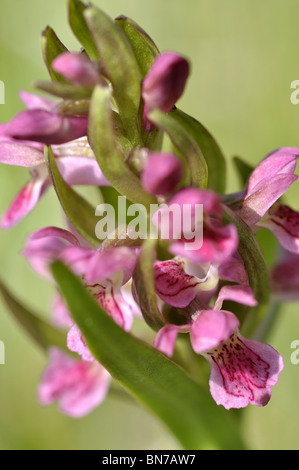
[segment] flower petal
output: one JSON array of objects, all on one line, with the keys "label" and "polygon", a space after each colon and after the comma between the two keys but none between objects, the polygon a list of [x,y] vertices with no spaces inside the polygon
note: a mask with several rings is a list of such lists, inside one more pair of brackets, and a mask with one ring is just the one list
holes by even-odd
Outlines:
[{"label": "flower petal", "polygon": [[154,195],[166,195],[172,193],[178,184],[182,180],[183,174],[183,165],[180,159],[174,155],[160,152],[151,152],[148,156],[148,160],[142,173],[141,176],[142,185],[147,192]]},{"label": "flower petal", "polygon": [[258,222],[259,227],[269,228],[279,241],[283,248],[293,253],[299,253],[299,212],[293,210],[289,207],[281,204],[276,204],[270,209],[268,213],[263,219]]},{"label": "flower petal", "polygon": [[68,80],[73,83],[77,85],[85,87],[92,86],[96,85],[99,81],[99,75],[95,67],[88,57],[83,54],[66,52],[58,56],[53,62],[52,66],[54,70],[62,75]]},{"label": "flower petal", "polygon": [[[69,156],[67,157],[57,158],[56,161],[59,171],[64,180],[71,186],[81,185],[104,186],[111,186],[101,171],[98,163],[95,159],[87,157],[73,156]],[[1,151],[1,144],[0,146],[0,153]]]},{"label": "flower petal", "polygon": [[87,362],[74,360],[57,349],[50,349],[50,362],[43,375],[41,383],[38,390],[39,399],[42,405],[47,406],[51,405],[53,402],[58,401],[61,412],[75,418],[79,418],[88,414],[103,401],[106,396],[109,387],[110,377],[108,373],[101,365],[96,362],[91,363]]},{"label": "flower petal", "polygon": [[221,310],[223,302],[228,300],[252,307],[258,304],[255,298],[254,299],[254,294],[250,286],[236,285],[226,285],[220,289],[220,291],[214,307],[215,310]]},{"label": "flower petal", "polygon": [[270,346],[264,343],[243,338],[237,331],[229,339],[221,344],[213,350],[202,355],[211,363],[210,389],[212,396],[218,405],[223,405],[226,409],[246,407],[249,403],[257,406],[265,406],[271,398],[271,387],[275,386],[278,380],[278,377],[284,366],[282,356]]},{"label": "flower petal", "polygon": [[171,110],[183,93],[190,70],[189,62],[184,58],[172,52],[164,52],[156,58],[150,71],[144,80],[142,88],[142,95],[145,102],[149,108],[157,108],[167,113]]},{"label": "flower petal", "polygon": [[176,342],[178,334],[181,330],[186,328],[185,326],[183,327],[175,325],[167,324],[161,329],[160,329],[155,338],[154,343],[154,347],[169,357],[172,357],[174,352]]},{"label": "flower petal", "polygon": [[10,139],[0,139],[0,163],[16,166],[27,167],[35,167],[39,165],[44,163],[44,157],[43,148],[39,149],[32,146],[22,142],[19,143]]},{"label": "flower petal", "polygon": [[179,258],[176,259],[155,263],[155,283],[157,295],[166,303],[174,307],[183,308],[189,305],[194,298],[202,292],[211,291],[212,296],[215,288],[218,283],[218,276],[213,276],[213,278],[208,274],[203,279],[187,274],[185,270],[185,264],[183,260]]},{"label": "flower petal", "polygon": [[194,350],[198,354],[215,348],[224,341],[226,341],[239,326],[239,322],[236,316],[227,311],[206,310],[200,313],[192,325],[190,335],[192,346]]},{"label": "flower petal", "polygon": [[91,353],[90,352],[86,343],[77,325],[73,325],[70,329],[67,336],[67,346],[70,351],[75,352],[85,361],[88,362],[92,362],[95,360]]},{"label": "flower petal", "polygon": [[298,176],[289,174],[280,174],[272,177],[268,177],[263,180],[263,184],[258,186],[257,190],[250,195],[245,197],[240,213],[241,218],[249,225],[254,225],[265,215],[268,210],[289,188],[298,178]]},{"label": "flower petal", "polygon": [[5,131],[5,135],[16,139],[37,141],[49,145],[56,144],[60,144],[77,139],[87,135],[87,119],[82,117],[64,116],[53,113],[45,110],[35,109],[19,113],[13,120],[6,124]]},{"label": "flower petal", "polygon": [[18,224],[21,220],[29,214],[36,205],[47,189],[50,185],[50,182],[47,176],[43,170],[43,164],[39,167],[35,167],[32,171],[32,178],[22,189],[3,216],[1,221],[0,228],[3,229],[8,229],[13,227]]}]

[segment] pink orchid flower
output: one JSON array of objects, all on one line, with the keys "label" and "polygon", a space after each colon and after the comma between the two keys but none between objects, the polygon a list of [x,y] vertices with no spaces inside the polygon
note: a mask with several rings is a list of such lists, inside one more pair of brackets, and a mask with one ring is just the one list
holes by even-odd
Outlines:
[{"label": "pink orchid flower", "polygon": [[64,261],[77,275],[81,276],[87,287],[102,307],[114,320],[119,325],[127,331],[131,328],[134,316],[132,307],[124,298],[121,291],[122,287],[130,280],[137,261],[137,254],[135,250],[127,247],[120,247],[110,248],[106,250],[96,249],[81,246],[79,241],[76,236],[69,231],[54,227],[50,227],[37,231],[30,236],[24,249],[23,254],[29,261],[32,267],[41,275],[48,279],[51,278],[48,269],[50,263],[57,259]]},{"label": "pink orchid flower", "polygon": [[[50,179],[44,157],[43,143],[26,140],[20,140],[2,134],[0,125],[0,163],[16,166],[26,167],[30,170],[31,177],[30,181],[23,187],[1,219],[0,229],[8,229],[14,226],[30,213],[51,185]],[[93,155],[86,138],[81,138],[67,144],[55,145],[52,147],[60,173],[66,182],[71,186],[80,185],[90,185],[105,186],[110,184],[103,175],[96,160]],[[39,109],[47,110],[55,104],[49,100],[22,91],[21,96],[26,105],[32,110]]]},{"label": "pink orchid flower", "polygon": [[246,339],[240,334],[238,318],[232,313],[221,309],[224,301],[228,300],[250,306],[255,306],[256,302],[250,287],[236,285],[223,287],[220,291],[214,308],[198,311],[192,317],[191,323],[179,326],[169,324],[163,327],[157,335],[154,343],[155,347],[169,356],[173,355],[178,333],[190,333],[190,339],[194,351],[207,359],[211,365],[210,386],[210,392],[216,403],[223,406],[227,409],[246,407],[249,403],[258,406],[265,406],[271,398],[271,387],[276,385],[279,375],[284,368],[283,359],[271,346],[261,342]]},{"label": "pink orchid flower", "polygon": [[246,223],[255,229],[264,228],[268,228],[274,234],[285,249],[294,253],[299,253],[299,213],[287,206],[277,201],[298,178],[298,176],[294,174],[299,154],[299,148],[281,148],[268,156],[260,163],[252,173],[249,179],[244,198],[239,214]]},{"label": "pink orchid flower", "polygon": [[99,83],[100,77],[98,72],[95,66],[87,56],[83,54],[79,53],[75,53],[65,52],[57,57],[53,62],[52,66],[54,70],[62,75],[68,80],[76,85],[84,87],[92,87]]},{"label": "pink orchid flower", "polygon": [[181,160],[176,155],[160,152],[149,152],[148,154],[146,163],[141,174],[141,181],[144,188],[149,194],[160,196],[165,196],[172,193],[183,178],[183,165]]},{"label": "pink orchid flower", "polygon": [[144,127],[146,131],[151,131],[154,127],[147,117],[149,111],[156,108],[167,113],[172,109],[183,93],[190,71],[190,66],[188,61],[184,58],[172,52],[164,52],[157,57],[154,62],[151,69],[145,78],[142,85],[142,96],[145,104],[144,113]]},{"label": "pink orchid flower", "polygon": [[[220,197],[211,191],[193,188],[186,188],[179,191],[170,201],[166,207],[162,207],[154,214],[153,223],[159,228],[162,238],[171,241],[170,252],[197,264],[205,263],[220,264],[231,257],[236,252],[238,245],[238,235],[235,226],[231,224],[224,226],[222,223],[222,208]],[[202,232],[200,248],[196,248],[195,239],[201,230]],[[202,211],[197,212],[197,208],[202,208]],[[164,228],[167,228],[166,235],[164,235]]]},{"label": "pink orchid flower", "polygon": [[80,418],[85,416],[90,413],[93,409],[102,403],[106,396],[110,385],[110,375],[97,361],[88,362],[81,360],[77,360],[56,348],[53,348],[49,351],[50,361],[43,375],[38,391],[39,400],[42,405],[48,406],[57,401],[61,412],[74,418]]}]

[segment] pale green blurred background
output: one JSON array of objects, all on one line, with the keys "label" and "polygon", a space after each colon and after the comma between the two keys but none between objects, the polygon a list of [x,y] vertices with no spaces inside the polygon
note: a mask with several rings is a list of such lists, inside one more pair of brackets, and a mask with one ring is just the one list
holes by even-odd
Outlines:
[{"label": "pale green blurred background", "polygon": [[[189,57],[192,64],[192,72],[186,92],[179,104],[182,109],[198,118],[216,136],[228,159],[237,154],[255,164],[272,150],[282,146],[299,146],[299,107],[290,103],[290,82],[299,79],[299,4],[298,0],[112,0],[93,0],[113,17],[124,14],[133,18],[152,36],[161,50],[173,50]],[[0,449],[175,449],[180,447],[164,427],[146,411],[136,406],[111,397],[86,419],[75,421],[59,414],[55,406],[48,409],[40,407],[36,398],[36,389],[46,358],[9,316],[4,306],[0,303],[0,339],[6,344],[6,365],[0,366]],[[40,32],[49,23],[72,51],[79,47],[67,24],[67,9],[65,0],[0,0],[0,79],[6,84],[6,104],[0,107],[0,123],[10,119],[23,107],[17,95],[20,89],[32,90],[32,81],[48,77],[40,54]],[[271,343],[285,358],[285,368],[268,406],[262,409],[250,407],[245,411],[244,434],[251,449],[299,449],[298,420],[299,366],[292,365],[290,360],[292,340],[299,339],[299,308],[296,304],[284,306],[271,338]],[[53,193],[49,193],[35,211],[17,227],[9,231],[0,233],[0,274],[22,299],[48,317],[51,289],[32,272],[19,254],[29,233],[44,226],[63,223],[60,210]],[[17,191],[27,180],[27,170],[0,166],[1,214]],[[288,201],[299,210],[299,184],[288,192]],[[232,172],[230,180],[230,189],[237,189],[236,177]]]}]

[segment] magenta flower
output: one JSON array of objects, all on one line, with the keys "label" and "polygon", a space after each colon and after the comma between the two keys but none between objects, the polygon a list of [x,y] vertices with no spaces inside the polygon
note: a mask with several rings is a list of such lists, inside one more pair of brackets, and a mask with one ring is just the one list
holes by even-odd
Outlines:
[{"label": "magenta flower", "polygon": [[144,128],[148,131],[152,130],[153,126],[150,122],[147,117],[148,112],[155,108],[167,113],[171,110],[182,95],[190,72],[190,65],[186,59],[172,52],[164,52],[156,58],[149,73],[145,78],[142,85],[142,96],[145,104],[144,115]]},{"label": "magenta flower", "polygon": [[287,206],[277,202],[279,199],[298,178],[294,173],[296,167],[299,150],[298,148],[283,148],[274,152],[262,161],[252,173],[249,179],[241,209],[239,210],[240,215],[246,223],[256,229],[262,228],[267,228],[272,231],[285,249],[295,253],[299,253],[299,214],[295,211]]},{"label": "magenta flower", "polygon": [[173,192],[182,179],[183,177],[183,164],[179,158],[172,154],[157,152],[150,152],[146,163],[141,175],[141,180],[144,188],[148,193],[159,196],[160,195],[167,195]]},{"label": "magenta flower", "polygon": [[87,287],[102,307],[114,320],[118,324],[127,331],[131,328],[133,321],[133,310],[123,297],[121,291],[122,286],[130,280],[137,261],[137,255],[134,249],[123,247],[111,248],[105,251],[102,251],[80,246],[79,240],[71,233],[65,230],[54,227],[48,227],[48,228],[40,230],[31,235],[22,254],[27,258],[34,269],[41,275],[49,277],[48,267],[50,263],[57,259],[61,259],[78,275],[82,277]]},{"label": "magenta flower", "polygon": [[203,303],[209,302],[214,294],[219,281],[217,270],[214,266],[210,266],[206,274],[198,268],[197,277],[193,274],[187,274],[187,262],[179,257],[169,260],[155,263],[155,285],[157,294],[163,302],[174,307],[182,308],[186,307],[198,296]]},{"label": "magenta flower", "polygon": [[256,303],[250,287],[236,285],[234,286],[226,286],[220,290],[214,309],[208,309],[195,312],[192,316],[190,323],[180,326],[168,324],[161,329],[156,337],[154,346],[169,356],[173,355],[176,341],[178,334],[190,332],[190,339],[194,351],[207,359],[211,365],[210,386],[211,394],[218,405],[223,405],[226,409],[246,407],[249,403],[258,406],[266,406],[271,396],[271,388],[278,382],[278,377],[284,366],[282,358],[272,347],[264,343],[243,338],[239,331],[239,321],[233,313],[221,310],[223,302],[228,300],[255,307]]},{"label": "magenta flower", "polygon": [[[3,216],[0,227],[6,229],[13,227],[29,214],[49,188],[51,183],[44,157],[43,144],[40,142],[36,142],[25,140],[18,140],[14,138],[5,136],[0,137],[0,163],[9,165],[25,167],[29,168],[31,179],[22,189]],[[63,145],[54,145],[53,150],[56,158],[56,162],[60,172],[65,181],[70,185],[94,185],[103,186],[109,185],[91,151],[86,139],[82,138]],[[53,102],[35,95],[23,92],[21,95],[23,100],[32,110],[36,106],[42,107],[46,110],[49,106],[53,106]]]},{"label": "magenta flower", "polygon": [[81,418],[88,414],[104,400],[108,391],[110,380],[110,375],[97,361],[87,362],[71,358],[67,353],[64,353],[58,349],[54,348],[49,351],[50,358],[50,362],[43,375],[38,391],[39,400],[42,405],[48,406],[57,401],[61,412],[74,418]]},{"label": "magenta flower", "polygon": [[74,116],[65,116],[55,112],[56,103],[49,100],[45,99],[24,92],[20,95],[29,109],[21,112],[14,118],[10,122],[0,125],[0,136],[23,141],[25,140],[42,143],[47,145],[62,144],[83,137],[87,135],[87,118]]},{"label": "magenta flower", "polygon": [[[174,254],[198,264],[205,263],[220,264],[231,257],[236,252],[238,245],[238,235],[235,226],[231,224],[224,226],[222,223],[222,208],[220,197],[211,191],[192,188],[187,188],[180,191],[172,198],[167,207],[161,208],[155,213],[153,221],[155,225],[159,227],[162,238],[167,239],[164,235],[166,227],[166,235],[169,231],[169,236],[168,240],[171,241],[170,251]],[[196,238],[202,230],[201,246],[197,248]],[[174,213],[180,216],[177,220],[172,214]],[[199,210],[197,214],[197,208],[203,208],[203,213]]]},{"label": "magenta flower", "polygon": [[99,81],[99,74],[95,66],[85,54],[65,52],[59,56],[53,61],[52,66],[54,70],[64,76],[68,80],[76,85],[84,87],[91,87],[96,85]]}]

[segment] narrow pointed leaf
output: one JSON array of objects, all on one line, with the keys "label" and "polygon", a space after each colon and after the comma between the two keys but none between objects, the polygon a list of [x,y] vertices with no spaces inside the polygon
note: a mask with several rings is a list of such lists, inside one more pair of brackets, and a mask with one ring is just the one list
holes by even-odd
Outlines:
[{"label": "narrow pointed leaf", "polygon": [[141,203],[147,206],[156,201],[153,197],[146,193],[143,188],[140,181],[129,168],[125,162],[124,157],[117,143],[114,128],[112,111],[111,106],[111,90],[107,87],[97,86],[94,91],[91,104],[89,122],[89,129],[88,133],[91,146],[95,154],[104,175],[114,188],[132,202]]},{"label": "narrow pointed leaf", "polygon": [[60,174],[51,148],[49,147],[46,151],[46,158],[48,165],[51,178],[60,203],[66,215],[73,226],[79,233],[81,235],[94,246],[98,246],[101,241],[96,238],[95,229],[97,221],[95,215],[95,208],[90,205],[84,198],[73,190],[63,179]]},{"label": "narrow pointed leaf", "polygon": [[89,87],[78,87],[73,85],[69,83],[56,82],[40,81],[36,81],[34,84],[35,88],[52,95],[56,97],[62,98],[66,100],[76,100],[76,101],[89,99],[92,94],[93,88]]},{"label": "narrow pointed leaf", "polygon": [[45,29],[42,34],[42,52],[44,60],[49,72],[50,76],[54,81],[63,82],[67,81],[62,75],[58,73],[52,68],[52,64],[55,58],[63,53],[68,51],[68,50],[59,39],[56,34],[52,28],[48,26]]},{"label": "narrow pointed leaf", "polygon": [[131,19],[125,16],[119,16],[115,21],[118,26],[123,30],[129,40],[137,61],[143,78],[147,75],[154,61],[155,57],[157,57],[159,53],[158,48],[148,34],[136,23]]},{"label": "narrow pointed leaf", "polygon": [[42,349],[46,350],[53,346],[55,346],[66,351],[66,334],[58,330],[34,313],[33,313],[18,300],[16,298],[9,290],[1,280],[0,282],[0,292],[4,302],[15,319],[25,330],[30,336]]},{"label": "narrow pointed leaf", "polygon": [[76,277],[61,262],[56,262],[52,267],[52,271],[60,287],[75,321],[79,327],[92,353],[99,361],[121,385],[163,421],[186,449],[238,449],[243,447],[238,430],[232,422],[228,413],[213,402],[208,391],[197,384],[180,368],[160,353],[123,330],[102,310]]},{"label": "narrow pointed leaf", "polygon": [[137,121],[141,92],[141,75],[138,64],[130,43],[126,35],[118,25],[101,10],[93,6],[85,10],[84,15],[93,37],[100,55],[105,74],[111,82],[113,89],[113,95],[119,108],[120,117],[128,133],[130,140],[134,146],[140,144],[140,137],[138,134]]},{"label": "narrow pointed leaf", "polygon": [[253,232],[232,210],[226,208],[224,209],[226,221],[235,225],[238,231],[239,239],[239,252],[244,262],[249,278],[250,285],[253,290],[255,298],[258,302],[258,307],[246,308],[246,313],[242,322],[242,331],[245,336],[250,336],[254,333],[261,322],[269,306],[270,294],[270,290],[268,269],[262,252],[257,240]]},{"label": "narrow pointed leaf", "polygon": [[84,16],[84,12],[87,7],[84,3],[79,0],[69,0],[69,22],[73,32],[86,51],[89,56],[91,60],[99,60],[99,54],[92,36],[89,30]]},{"label": "narrow pointed leaf", "polygon": [[203,155],[193,136],[188,132],[177,117],[178,115],[175,110],[170,112],[168,115],[158,110],[154,110],[149,115],[149,119],[157,125],[162,130],[166,132],[173,143],[184,157],[188,165],[191,179],[191,186],[198,187],[205,189],[207,187],[208,179],[208,167]]},{"label": "narrow pointed leaf", "polygon": [[207,188],[221,194],[225,193],[226,179],[226,165],[225,158],[218,144],[208,130],[197,120],[178,109],[177,109],[172,112],[176,119],[194,139],[201,151],[206,161],[208,168],[208,181]]}]

